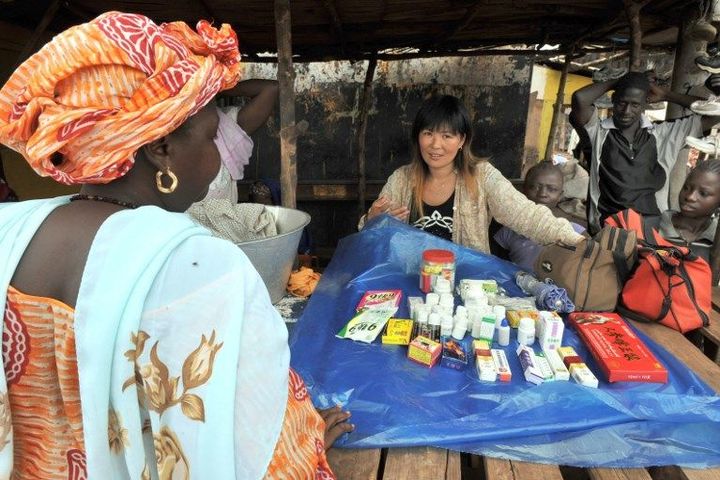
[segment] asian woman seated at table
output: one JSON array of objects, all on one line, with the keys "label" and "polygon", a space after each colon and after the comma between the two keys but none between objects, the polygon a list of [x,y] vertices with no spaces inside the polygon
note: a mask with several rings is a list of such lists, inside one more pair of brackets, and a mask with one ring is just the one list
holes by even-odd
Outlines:
[{"label": "asian woman seated at table", "polygon": [[559,242],[574,245],[583,238],[566,219],[556,218],[547,207],[528,200],[486,159],[475,157],[470,150],[472,138],[472,125],[466,109],[460,100],[453,96],[446,95],[431,98],[425,101],[416,115],[411,133],[412,149],[411,163],[398,168],[389,178],[377,199],[360,221],[359,228],[363,227],[366,221],[383,213],[387,213],[420,229],[454,242],[486,253],[490,253],[488,227],[492,218],[522,235],[540,244]]}]

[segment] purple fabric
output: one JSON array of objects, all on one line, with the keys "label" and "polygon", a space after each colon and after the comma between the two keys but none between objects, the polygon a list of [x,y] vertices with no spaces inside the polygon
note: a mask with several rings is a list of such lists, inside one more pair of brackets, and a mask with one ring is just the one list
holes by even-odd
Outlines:
[{"label": "purple fabric", "polygon": [[215,142],[220,154],[222,163],[224,164],[233,180],[239,180],[243,178],[244,172],[244,168],[249,162],[253,147],[253,141],[241,127],[237,123],[236,119],[232,117],[233,110],[229,115],[217,107],[219,119],[217,136]]},{"label": "purple fabric", "polygon": [[[497,243],[508,251],[510,260],[524,270],[533,271],[533,266],[542,246],[504,226],[495,234],[494,238]],[[577,224],[571,222],[573,229],[578,233],[582,234],[585,230],[585,228]]]}]

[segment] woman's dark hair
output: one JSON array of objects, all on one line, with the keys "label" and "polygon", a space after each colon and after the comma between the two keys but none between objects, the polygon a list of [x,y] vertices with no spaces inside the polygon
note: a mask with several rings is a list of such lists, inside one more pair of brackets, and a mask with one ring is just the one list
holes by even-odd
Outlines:
[{"label": "woman's dark hair", "polygon": [[412,135],[413,142],[417,143],[420,132],[424,130],[436,131],[442,129],[446,129],[455,134],[459,134],[465,136],[465,142],[472,141],[472,126],[469,115],[465,107],[460,100],[456,97],[448,95],[440,96],[432,97],[425,101],[417,113],[413,124]]},{"label": "woman's dark hair", "polygon": [[648,93],[650,89],[650,83],[647,77],[644,73],[636,72],[629,72],[620,78],[615,85],[614,90],[615,95],[622,93],[631,88],[638,89],[646,93]]},{"label": "woman's dark hair", "polygon": [[698,161],[695,167],[690,173],[690,175],[697,173],[712,173],[720,176],[720,159],[710,159],[706,160],[698,160]]},{"label": "woman's dark hair", "polygon": [[477,192],[477,184],[475,178],[475,165],[482,160],[474,156],[471,151],[472,133],[472,123],[466,108],[458,98],[450,95],[429,97],[422,105],[416,115],[411,133],[412,153],[413,207],[414,213],[423,215],[422,202],[422,195],[424,182],[429,172],[429,168],[422,158],[420,151],[419,140],[420,133],[425,130],[435,131],[444,129],[464,137],[463,148],[459,150],[454,160],[454,165],[458,175],[463,179],[466,187],[474,196]]}]

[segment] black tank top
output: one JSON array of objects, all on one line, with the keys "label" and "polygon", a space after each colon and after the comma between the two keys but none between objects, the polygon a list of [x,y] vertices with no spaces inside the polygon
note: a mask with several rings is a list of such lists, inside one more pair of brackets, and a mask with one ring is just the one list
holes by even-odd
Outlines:
[{"label": "black tank top", "polygon": [[455,192],[441,205],[433,206],[427,204],[423,201],[423,209],[424,215],[419,217],[416,213],[414,218],[410,223],[417,228],[450,241],[452,240],[453,227],[454,223],[453,209]]}]

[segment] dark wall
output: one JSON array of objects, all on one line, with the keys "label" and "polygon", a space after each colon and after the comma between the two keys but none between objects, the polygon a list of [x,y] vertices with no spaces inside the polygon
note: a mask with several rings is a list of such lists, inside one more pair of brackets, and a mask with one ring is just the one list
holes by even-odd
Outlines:
[{"label": "dark wall", "polygon": [[[462,99],[470,113],[474,126],[473,152],[477,155],[491,157],[494,165],[510,178],[520,176],[529,98],[531,63],[526,57],[476,57],[416,60],[390,63],[379,62],[373,89],[373,103],[369,113],[366,143],[366,173],[368,182],[383,183],[394,169],[409,162],[410,154],[409,134],[415,114],[424,99],[433,94],[452,94]],[[297,168],[299,182],[357,182],[356,148],[354,142],[365,63],[330,62],[296,65],[296,121],[305,120],[310,124],[307,133],[298,139]],[[354,231],[357,220],[357,201],[343,201],[299,202],[299,207],[313,215],[311,230],[315,246],[334,246],[339,238]],[[255,146],[250,165],[246,169],[246,180],[269,178],[280,179],[278,128],[279,121],[277,117],[268,120],[268,125],[254,135]],[[245,78],[274,78],[274,72],[266,65],[247,66]]]}]

